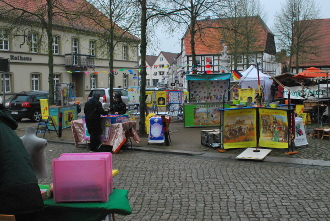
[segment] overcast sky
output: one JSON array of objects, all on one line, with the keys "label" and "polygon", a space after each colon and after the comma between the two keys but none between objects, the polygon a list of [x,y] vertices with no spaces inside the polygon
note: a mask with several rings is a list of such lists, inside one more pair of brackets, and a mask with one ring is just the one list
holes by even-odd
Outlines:
[{"label": "overcast sky", "polygon": [[[152,54],[157,55],[162,51],[168,52],[179,53],[180,51],[180,39],[181,39],[183,35],[182,31],[180,32],[174,33],[173,36],[167,35],[169,34],[164,34],[164,30],[161,30],[161,27],[157,32],[159,39],[160,44],[158,48],[153,50],[149,50],[147,54]],[[273,31],[273,27],[274,19],[275,14],[280,12],[281,8],[281,6],[287,1],[283,0],[260,0],[260,3],[263,8],[263,13],[265,16],[265,20],[264,20],[269,28]],[[316,3],[319,4],[321,9],[321,13],[320,17],[323,18],[330,18],[330,0],[316,0]]]}]

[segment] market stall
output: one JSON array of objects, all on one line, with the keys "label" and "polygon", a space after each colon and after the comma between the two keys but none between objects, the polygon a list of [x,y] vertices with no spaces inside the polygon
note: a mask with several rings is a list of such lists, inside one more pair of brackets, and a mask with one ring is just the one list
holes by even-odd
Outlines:
[{"label": "market stall", "polygon": [[[273,80],[270,76],[265,74],[260,70],[258,70],[255,66],[251,65],[248,69],[241,73],[242,77],[238,80],[233,82],[237,82],[241,90],[242,89],[246,89],[244,90],[251,89],[258,90],[260,85],[261,90],[264,95],[264,100],[267,102],[271,102],[272,98],[271,99],[270,87],[273,81]],[[250,96],[252,96],[252,99],[254,99],[254,94]]]},{"label": "market stall", "polygon": [[184,127],[196,127],[215,126],[219,125],[220,121],[220,117],[218,109],[223,107],[225,103],[227,93],[229,89],[229,81],[231,74],[230,73],[226,73],[222,74],[211,74],[189,75],[185,75],[188,83],[189,103],[184,103],[183,109],[184,111]]},{"label": "market stall", "polygon": [[220,134],[221,132],[220,140],[222,149],[257,147],[278,148],[293,148],[293,142],[295,130],[294,109],[280,108],[249,107],[248,107],[246,108],[230,108],[220,109],[221,117]]},{"label": "market stall", "polygon": [[[140,138],[137,132],[136,127],[136,121],[129,121],[118,123],[110,123],[108,118],[103,116],[103,132],[102,141],[104,145],[112,146],[112,151],[115,153],[119,151],[122,146],[126,143],[127,139],[133,138],[136,143],[140,143]],[[88,143],[89,138],[88,138],[86,125],[83,123],[83,119],[73,120],[71,128],[76,146]]]}]

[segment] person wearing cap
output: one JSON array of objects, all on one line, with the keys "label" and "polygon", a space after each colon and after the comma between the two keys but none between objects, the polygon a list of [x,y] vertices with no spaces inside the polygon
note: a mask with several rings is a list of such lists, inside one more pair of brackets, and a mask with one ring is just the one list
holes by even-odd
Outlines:
[{"label": "person wearing cap", "polygon": [[125,114],[126,112],[126,104],[123,102],[120,94],[116,93],[114,97],[114,102],[111,107],[110,109],[110,113],[113,114]]},{"label": "person wearing cap", "polygon": [[99,100],[101,96],[99,92],[94,92],[92,98],[87,101],[84,108],[86,126],[90,135],[90,140],[89,147],[90,151],[94,152],[99,150],[98,149],[101,147],[102,143],[100,139],[102,134],[102,130],[101,115],[107,115],[109,111],[105,111],[102,107],[102,103]]}]

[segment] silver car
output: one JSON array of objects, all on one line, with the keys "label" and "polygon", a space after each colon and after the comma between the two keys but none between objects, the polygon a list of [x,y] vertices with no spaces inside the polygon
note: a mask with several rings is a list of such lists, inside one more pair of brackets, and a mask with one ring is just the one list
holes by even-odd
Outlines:
[{"label": "silver car", "polygon": [[[103,109],[106,110],[109,108],[110,104],[110,88],[95,88],[91,90],[88,96],[88,100],[92,97],[95,92],[99,92],[101,96],[100,99],[100,101],[102,104]],[[113,88],[113,95],[117,93],[119,93],[120,94],[123,101],[127,106],[128,104],[128,92],[126,89],[122,88]]]}]

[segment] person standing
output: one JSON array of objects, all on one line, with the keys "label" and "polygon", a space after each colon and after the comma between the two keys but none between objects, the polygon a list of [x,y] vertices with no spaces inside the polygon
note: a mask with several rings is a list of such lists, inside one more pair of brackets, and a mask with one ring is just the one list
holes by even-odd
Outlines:
[{"label": "person standing", "polygon": [[44,205],[37,178],[29,155],[21,139],[14,131],[18,126],[17,122],[6,111],[4,106],[0,103],[0,184],[0,214],[10,214],[15,215],[15,221],[29,221],[36,220],[38,212],[44,208]]},{"label": "person standing", "polygon": [[100,138],[102,134],[102,128],[101,115],[107,115],[109,111],[105,111],[102,107],[102,103],[99,100],[100,96],[101,96],[99,92],[94,92],[92,98],[88,101],[86,103],[84,109],[85,116],[86,126],[90,135],[90,140],[89,149],[94,152],[98,150],[101,147],[102,143],[100,139]]},{"label": "person standing", "polygon": [[126,105],[122,100],[121,95],[117,93],[118,94],[115,94],[114,98],[114,102],[110,109],[111,114],[125,114],[126,112]]},{"label": "person standing", "polygon": [[276,101],[275,100],[276,86],[275,82],[273,82],[270,88],[272,98],[272,102]]}]

